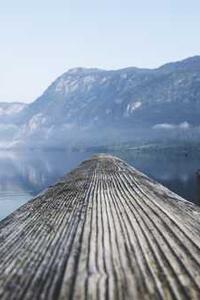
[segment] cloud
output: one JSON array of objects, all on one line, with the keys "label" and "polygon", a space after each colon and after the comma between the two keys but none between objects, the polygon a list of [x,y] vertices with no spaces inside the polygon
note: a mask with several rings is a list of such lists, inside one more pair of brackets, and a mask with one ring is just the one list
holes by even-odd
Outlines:
[{"label": "cloud", "polygon": [[154,125],[153,128],[154,129],[162,129],[166,130],[181,129],[187,129],[191,128],[190,124],[186,121],[183,122],[179,124],[178,124],[162,123]]}]

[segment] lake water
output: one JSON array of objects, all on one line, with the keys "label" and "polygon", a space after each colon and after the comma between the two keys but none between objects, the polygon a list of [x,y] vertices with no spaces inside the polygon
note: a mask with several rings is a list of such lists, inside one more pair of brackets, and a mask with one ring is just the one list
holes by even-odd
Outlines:
[{"label": "lake water", "polygon": [[[91,156],[95,152],[71,152],[63,151],[46,152],[42,151],[18,152],[11,152],[0,152],[0,219],[4,218],[10,213],[46,188],[54,183],[67,172],[79,164],[83,160]],[[196,177],[196,172],[200,167],[200,155],[196,152],[189,156],[175,151],[159,151],[151,150],[139,151],[130,149],[122,151],[108,151],[122,158],[139,170],[145,173],[185,198],[196,203],[200,203]]]}]

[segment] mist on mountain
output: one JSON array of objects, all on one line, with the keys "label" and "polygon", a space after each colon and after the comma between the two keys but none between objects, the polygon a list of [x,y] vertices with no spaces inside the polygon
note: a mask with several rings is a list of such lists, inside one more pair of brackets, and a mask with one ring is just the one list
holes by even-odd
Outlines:
[{"label": "mist on mountain", "polygon": [[200,130],[200,57],[196,56],[179,62],[169,63],[155,69],[141,69],[132,67],[119,70],[106,70],[79,68],[71,69],[56,79],[38,99],[27,105],[12,103],[6,106],[5,103],[0,103],[0,148],[59,148],[82,147],[116,144],[128,142],[142,143],[146,141],[169,140],[194,140],[199,136]]}]

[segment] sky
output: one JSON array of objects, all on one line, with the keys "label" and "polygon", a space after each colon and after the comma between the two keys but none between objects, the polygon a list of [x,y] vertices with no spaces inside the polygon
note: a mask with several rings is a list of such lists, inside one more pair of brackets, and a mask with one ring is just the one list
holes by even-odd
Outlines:
[{"label": "sky", "polygon": [[20,0],[16,1],[10,0],[0,0],[0,101],[10,101],[31,102],[41,95],[51,82],[70,68],[79,67],[95,67],[107,69],[116,69],[131,66],[154,68],[168,62],[180,60],[191,56],[200,54],[200,0],[194,0],[83,0]]}]

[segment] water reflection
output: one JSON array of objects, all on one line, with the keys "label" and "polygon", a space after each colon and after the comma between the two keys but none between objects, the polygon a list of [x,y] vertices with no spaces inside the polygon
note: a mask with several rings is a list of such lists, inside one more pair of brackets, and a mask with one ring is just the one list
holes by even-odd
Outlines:
[{"label": "water reflection", "polygon": [[149,151],[143,152],[125,151],[118,155],[127,161],[139,170],[148,175],[152,178],[158,181],[170,189],[186,199],[199,205],[200,196],[198,192],[197,180],[196,173],[200,166],[200,154],[197,152],[190,154],[192,155],[185,156],[184,153],[180,153],[173,150],[167,150],[165,151]]},{"label": "water reflection", "polygon": [[[95,153],[89,152],[67,152],[57,151],[51,152],[34,151],[25,153],[17,152],[0,152],[0,218],[4,217],[26,202],[45,188],[54,183],[67,172],[79,164],[83,160]],[[131,150],[127,151],[121,151],[112,153],[124,159],[138,169],[152,177],[185,198],[194,202],[198,202],[196,179],[195,173],[200,166],[200,157],[197,155],[187,157],[183,155],[176,155],[170,152],[159,152],[153,151],[139,152]]]},{"label": "water reflection", "polygon": [[24,153],[18,152],[0,152],[0,219],[1,219],[10,213],[47,187],[55,182],[67,172],[89,156],[89,153],[78,153],[54,151],[54,152],[33,151]]}]

